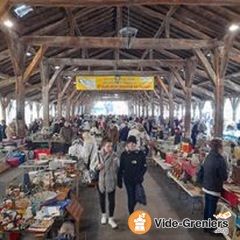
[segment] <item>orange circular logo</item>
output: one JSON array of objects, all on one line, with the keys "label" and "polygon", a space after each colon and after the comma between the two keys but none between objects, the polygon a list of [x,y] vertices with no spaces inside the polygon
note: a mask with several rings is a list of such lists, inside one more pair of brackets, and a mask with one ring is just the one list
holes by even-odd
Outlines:
[{"label": "orange circular logo", "polygon": [[141,235],[146,233],[150,230],[152,223],[152,221],[150,215],[144,211],[140,210],[139,211],[135,211],[135,212],[131,214],[128,220],[128,225],[131,231],[136,234]]}]

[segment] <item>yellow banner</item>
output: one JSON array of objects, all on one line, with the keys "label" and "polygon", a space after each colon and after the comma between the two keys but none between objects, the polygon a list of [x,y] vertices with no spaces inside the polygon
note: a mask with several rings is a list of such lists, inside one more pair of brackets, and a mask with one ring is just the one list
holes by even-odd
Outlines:
[{"label": "yellow banner", "polygon": [[77,76],[76,79],[76,86],[77,90],[96,90],[100,91],[105,90],[145,90],[153,90],[154,88],[154,77],[138,76]]}]

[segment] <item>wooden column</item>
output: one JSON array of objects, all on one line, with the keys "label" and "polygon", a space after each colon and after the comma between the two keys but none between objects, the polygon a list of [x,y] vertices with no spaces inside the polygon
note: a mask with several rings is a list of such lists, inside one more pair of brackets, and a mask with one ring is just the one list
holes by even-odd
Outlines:
[{"label": "wooden column", "polygon": [[151,116],[154,117],[155,113],[155,107],[154,98],[154,94],[152,90],[151,95]]},{"label": "wooden column", "polygon": [[161,124],[163,122],[164,116],[164,93],[162,88],[160,88],[160,110]]},{"label": "wooden column", "polygon": [[196,115],[197,105],[198,104],[194,103],[192,105],[192,111],[193,115],[192,117],[195,121],[196,119]]},{"label": "wooden column", "polygon": [[71,115],[72,121],[75,117],[76,113],[76,102],[73,102],[71,107],[71,111],[72,111]]},{"label": "wooden column", "polygon": [[184,113],[184,104],[181,105],[181,109],[182,113],[181,111],[182,117],[183,120],[185,114]]},{"label": "wooden column", "polygon": [[140,107],[141,103],[140,97],[137,102],[138,104],[138,117],[141,117]]},{"label": "wooden column", "polygon": [[199,114],[199,119],[202,120],[203,116],[203,110],[205,103],[205,101],[201,101],[199,102],[198,103],[199,112],[200,116]]},{"label": "wooden column", "polygon": [[214,96],[214,103],[215,107],[214,108],[214,137],[217,137],[221,138],[223,134],[224,114],[224,79],[227,68],[228,62],[236,32],[232,33],[228,32],[224,38],[224,44],[215,48],[213,58],[213,64],[209,62],[207,58],[201,50],[195,50],[196,55],[201,62],[205,69],[208,75],[212,81],[215,87]]},{"label": "wooden column", "polygon": [[174,77],[172,74],[169,79],[169,125],[171,129],[173,128],[174,124],[174,105],[173,94],[175,83]]},{"label": "wooden column", "polygon": [[34,103],[36,104],[36,108],[37,118],[38,120],[40,118],[40,114],[41,104],[38,102]]},{"label": "wooden column", "polygon": [[191,110],[192,90],[192,86],[193,78],[195,74],[197,63],[196,61],[188,61],[185,67],[185,107],[185,119],[184,123],[185,127],[185,137],[190,139],[191,133]]},{"label": "wooden column", "polygon": [[76,94],[76,90],[72,91],[70,88],[69,94],[67,98],[66,105],[66,120],[69,121],[70,121],[70,117],[71,107],[73,103],[73,99]]},{"label": "wooden column", "polygon": [[40,71],[42,86],[42,95],[43,113],[43,126],[45,127],[49,127],[49,86],[48,88],[49,80],[49,67],[48,63],[44,60],[42,60],[42,61],[40,64]]},{"label": "wooden column", "polygon": [[2,119],[3,120],[6,122],[7,117],[6,116],[6,110],[9,104],[11,99],[9,95],[8,97],[2,97],[0,102],[1,102]]},{"label": "wooden column", "polygon": [[5,34],[7,41],[10,55],[13,66],[14,71],[16,80],[15,88],[16,106],[16,125],[17,135],[21,138],[25,137],[25,85],[24,76],[25,52],[26,48],[23,45],[22,46],[18,36],[12,32],[6,32]]},{"label": "wooden column", "polygon": [[234,98],[230,98],[231,103],[233,112],[233,113],[232,119],[235,123],[237,119],[236,120],[236,115],[238,107],[240,103],[240,98],[236,97],[232,97]]},{"label": "wooden column", "polygon": [[141,104],[142,110],[141,114],[143,118],[145,114],[144,105],[144,101],[145,100],[141,99]]},{"label": "wooden column", "polygon": [[34,119],[32,118],[34,117],[33,114],[33,102],[29,102],[29,108],[31,113],[30,114],[30,122],[33,122]]}]

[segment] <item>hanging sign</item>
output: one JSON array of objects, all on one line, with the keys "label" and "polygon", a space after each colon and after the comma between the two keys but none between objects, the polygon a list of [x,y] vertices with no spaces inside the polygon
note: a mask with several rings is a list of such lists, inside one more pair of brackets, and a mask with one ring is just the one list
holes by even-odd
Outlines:
[{"label": "hanging sign", "polygon": [[143,91],[149,90],[153,90],[154,88],[154,77],[152,76],[77,76],[76,79],[76,89],[79,90],[96,90],[100,91],[105,90],[103,91],[110,90],[145,90]]}]

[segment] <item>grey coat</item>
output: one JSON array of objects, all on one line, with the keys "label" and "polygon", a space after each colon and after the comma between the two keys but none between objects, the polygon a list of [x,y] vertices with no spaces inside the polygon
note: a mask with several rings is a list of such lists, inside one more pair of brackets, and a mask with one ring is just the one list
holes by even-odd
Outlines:
[{"label": "grey coat", "polygon": [[92,170],[96,170],[97,166],[100,163],[98,162],[104,163],[104,167],[100,170],[99,175],[99,179],[98,184],[100,192],[109,192],[107,193],[114,191],[117,185],[117,176],[119,164],[119,160],[117,155],[114,153],[112,153],[108,155],[104,155],[102,151],[99,151],[98,154],[95,155],[95,159],[94,160],[91,164],[90,167]]}]

